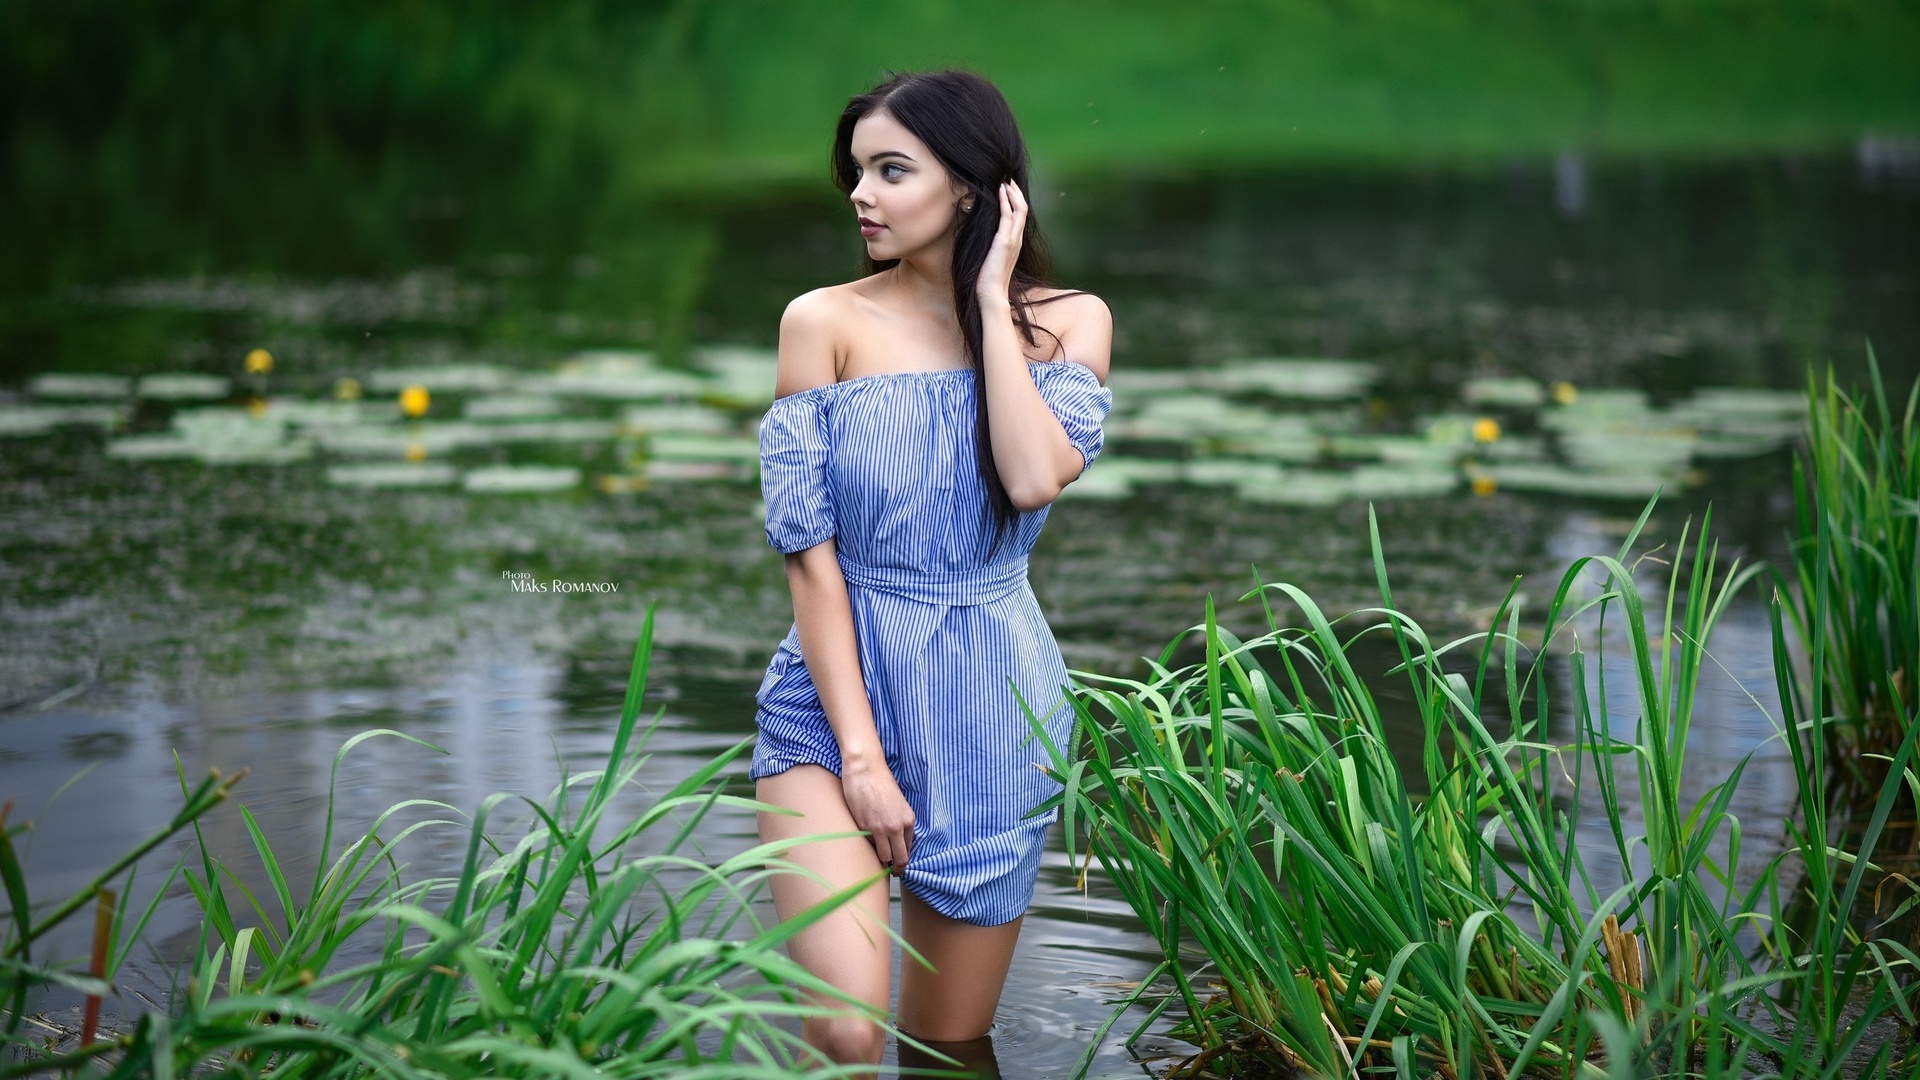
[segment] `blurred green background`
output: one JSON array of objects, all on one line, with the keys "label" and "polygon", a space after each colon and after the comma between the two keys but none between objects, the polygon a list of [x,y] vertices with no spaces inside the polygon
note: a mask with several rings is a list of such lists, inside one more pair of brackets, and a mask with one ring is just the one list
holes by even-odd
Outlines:
[{"label": "blurred green background", "polygon": [[[523,280],[478,317],[489,341],[638,340],[677,352],[703,309],[719,336],[766,338],[779,304],[794,291],[850,273],[857,237],[816,245],[815,260],[753,266],[756,231],[772,248],[788,240],[774,220],[754,219],[751,210],[812,207],[818,217],[839,205],[825,180],[826,152],[837,110],[887,69],[966,65],[991,77],[1005,90],[1022,121],[1039,169],[1036,188],[1138,176],[1166,181],[1273,173],[1304,179],[1318,198],[1351,190],[1353,172],[1438,184],[1557,161],[1583,175],[1610,167],[1656,164],[1669,173],[1760,160],[1883,157],[1908,174],[1920,130],[1920,5],[1808,0],[1324,0],[1204,3],[25,0],[0,9],[0,197],[9,211],[0,250],[0,378],[70,366],[144,370],[167,326],[76,325],[61,290],[128,279],[240,273],[390,278],[424,265]],[[1848,224],[1802,220],[1776,204],[1840,201],[1847,193],[1769,194],[1764,176],[1701,191],[1667,225],[1711,244],[1715,203],[1753,198],[1752,212],[1789,220],[1773,231],[1771,258],[1834,261]],[[534,312],[565,307],[585,333],[558,336]],[[1590,183],[1599,211],[1624,199]]]}]

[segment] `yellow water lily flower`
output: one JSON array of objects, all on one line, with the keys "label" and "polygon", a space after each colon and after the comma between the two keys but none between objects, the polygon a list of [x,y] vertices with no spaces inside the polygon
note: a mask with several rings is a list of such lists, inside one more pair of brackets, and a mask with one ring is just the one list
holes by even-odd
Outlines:
[{"label": "yellow water lily flower", "polygon": [[271,372],[273,364],[272,354],[263,348],[256,348],[247,353],[245,360],[245,369],[250,374],[263,374]]},{"label": "yellow water lily flower", "polygon": [[1502,436],[1501,428],[1497,420],[1489,417],[1480,417],[1474,421],[1471,431],[1474,441],[1481,443],[1491,443],[1497,441]]},{"label": "yellow water lily flower", "polygon": [[1470,481],[1470,487],[1473,494],[1479,497],[1489,497],[1498,491],[1497,481],[1493,476],[1486,474],[1475,474]]},{"label": "yellow water lily flower", "polygon": [[410,385],[403,390],[399,397],[399,404],[404,414],[410,417],[419,417],[428,410],[430,402],[429,393],[425,387],[417,385]]},{"label": "yellow water lily flower", "polygon": [[1563,406],[1572,404],[1578,397],[1578,390],[1572,383],[1565,381],[1554,382],[1550,390],[1552,399],[1557,403]]},{"label": "yellow water lily flower", "polygon": [[421,462],[427,457],[427,449],[424,443],[416,441],[407,443],[405,451],[405,459],[409,462]]}]

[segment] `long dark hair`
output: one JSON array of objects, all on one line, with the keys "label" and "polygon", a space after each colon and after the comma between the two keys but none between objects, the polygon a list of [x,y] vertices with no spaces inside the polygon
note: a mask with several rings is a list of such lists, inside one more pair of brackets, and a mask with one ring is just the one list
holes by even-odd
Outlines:
[{"label": "long dark hair", "polygon": [[[1035,329],[1051,334],[1033,322],[1031,308],[1074,292],[1036,300],[1030,298],[1035,287],[1050,286],[1050,255],[1031,204],[1028,153],[1009,104],[992,82],[973,72],[952,69],[921,73],[893,72],[867,92],[851,98],[837,125],[831,164],[835,185],[849,196],[858,182],[851,146],[856,122],[882,109],[925,144],[955,180],[972,192],[973,212],[962,215],[953,247],[951,272],[955,311],[979,389],[984,376],[982,311],[974,288],[1000,222],[998,185],[1012,179],[1030,201],[1021,248],[1012,272],[1009,298],[1017,325],[1029,345],[1036,344]],[[978,464],[986,488],[993,535],[990,556],[1019,514],[999,477],[992,455],[985,393],[976,393],[976,445]],[[896,266],[898,259],[876,260],[868,255],[864,261],[867,275]]]}]

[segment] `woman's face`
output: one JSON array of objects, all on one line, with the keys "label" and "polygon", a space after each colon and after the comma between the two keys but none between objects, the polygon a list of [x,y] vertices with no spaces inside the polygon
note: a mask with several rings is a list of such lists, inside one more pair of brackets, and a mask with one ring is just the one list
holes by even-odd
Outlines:
[{"label": "woman's face", "polygon": [[888,113],[879,109],[855,123],[850,146],[857,182],[849,197],[858,216],[878,226],[861,225],[869,256],[879,261],[915,255],[950,239],[959,217],[957,203],[973,200],[925,145]]}]

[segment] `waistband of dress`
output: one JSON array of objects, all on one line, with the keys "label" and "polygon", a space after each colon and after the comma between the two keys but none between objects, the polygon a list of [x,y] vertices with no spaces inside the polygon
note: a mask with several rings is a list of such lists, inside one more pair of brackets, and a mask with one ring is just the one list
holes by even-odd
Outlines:
[{"label": "waistband of dress", "polygon": [[877,567],[858,563],[841,554],[837,557],[844,577],[849,584],[887,592],[923,603],[961,606],[988,603],[1019,589],[1027,580],[1028,557],[1024,555],[981,568],[955,571],[931,571],[892,567]]}]

